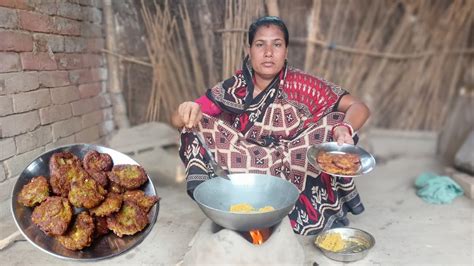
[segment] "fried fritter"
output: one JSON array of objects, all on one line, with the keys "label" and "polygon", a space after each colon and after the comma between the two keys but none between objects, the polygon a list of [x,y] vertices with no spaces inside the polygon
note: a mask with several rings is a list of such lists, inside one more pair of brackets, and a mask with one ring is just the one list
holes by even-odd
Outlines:
[{"label": "fried fritter", "polygon": [[90,150],[85,156],[83,160],[83,164],[85,169],[89,171],[89,170],[96,171],[109,171],[112,169],[113,163],[112,159],[110,155],[105,153],[100,153],[94,150]]},{"label": "fried fritter", "polygon": [[52,196],[47,198],[46,200],[34,209],[32,215],[32,219],[33,223],[37,225],[43,232],[49,235],[62,235],[67,229],[70,222],[72,218],[72,209],[67,199],[60,197],[56,196]]},{"label": "fried fritter", "polygon": [[93,238],[97,238],[103,235],[105,235],[110,231],[107,226],[107,218],[105,217],[101,217],[93,216],[95,227]]},{"label": "fried fritter", "polygon": [[138,205],[141,208],[147,213],[148,213],[152,206],[157,202],[158,202],[160,198],[156,196],[151,196],[145,195],[144,191],[140,190],[133,190],[131,191],[126,191],[123,196],[124,200],[124,201],[134,203]]},{"label": "fried fritter", "polygon": [[120,208],[122,204],[123,197],[121,194],[111,193],[108,193],[106,199],[98,206],[94,208],[90,209],[90,213],[96,216],[102,217],[107,216],[120,210]]},{"label": "fried fritter", "polygon": [[353,167],[354,164],[359,164],[359,156],[358,156],[355,154],[337,154],[334,159],[333,162],[336,166],[343,169],[347,169]]},{"label": "fried fritter", "polygon": [[68,195],[68,198],[72,205],[79,208],[92,208],[97,206],[106,198],[104,197],[107,193],[106,190],[101,187],[93,178],[87,177],[88,178],[73,181],[71,185],[71,189]]},{"label": "fried fritter", "polygon": [[333,158],[330,153],[329,153],[325,151],[320,151],[317,156],[317,162],[321,164],[324,164],[331,163]]},{"label": "fried fritter", "polygon": [[112,181],[109,182],[108,191],[121,194],[121,193],[125,192],[125,189],[123,187],[116,183]]},{"label": "fried fritter", "polygon": [[354,173],[358,170],[360,163],[353,163],[348,161],[344,159],[340,161],[335,161],[333,162],[335,166],[342,170],[346,171],[350,173],[352,172]]},{"label": "fried fritter", "polygon": [[338,175],[336,174],[343,175],[348,175],[353,174],[356,172],[351,169],[341,169],[332,163],[330,164],[321,165],[322,169],[326,172],[328,173]]},{"label": "fried fritter", "polygon": [[139,188],[143,184],[147,181],[147,176],[144,170],[141,166],[137,165],[115,165],[109,173],[110,180],[117,183],[121,186],[128,190]]},{"label": "fried fritter", "polygon": [[51,173],[65,167],[82,167],[81,162],[79,158],[77,156],[70,152],[59,152],[53,154],[50,159],[49,164],[50,171]]},{"label": "fried fritter", "polygon": [[345,169],[338,168],[337,172],[335,172],[335,174],[346,175],[352,175],[356,173],[358,169],[359,168],[353,167],[355,168]]},{"label": "fried fritter", "polygon": [[55,170],[51,172],[51,176],[50,181],[52,189],[55,194],[60,195],[67,198],[69,192],[71,188],[71,183],[77,180],[84,179],[90,176],[88,174],[84,169],[78,165],[72,165],[66,165]]},{"label": "fried fritter", "polygon": [[106,172],[90,170],[87,170],[87,171],[91,177],[97,181],[99,185],[100,185],[105,188],[108,185],[109,181]]},{"label": "fried fritter", "polygon": [[333,165],[331,161],[330,163],[320,164],[320,166],[325,172],[330,173],[334,173],[338,172],[339,168],[337,168],[334,164]]},{"label": "fried fritter", "polygon": [[95,224],[94,226],[93,218],[86,212],[81,212],[76,218],[74,223],[72,227],[67,231],[65,235],[57,236],[55,237],[61,245],[70,250],[80,250],[84,248],[89,246],[92,242],[92,237],[94,230]]},{"label": "fried fritter", "polygon": [[32,207],[44,201],[49,195],[49,185],[47,179],[43,176],[39,176],[32,178],[28,184],[24,185],[18,196],[18,202],[24,206],[28,207]]},{"label": "fried fritter", "polygon": [[114,232],[117,236],[121,237],[124,235],[132,235],[144,229],[149,222],[147,215],[139,206],[133,203],[129,202],[124,202],[119,212],[107,217],[107,224],[108,228]]},{"label": "fried fritter", "polygon": [[360,157],[356,154],[351,154],[347,153],[343,154],[334,154],[327,152],[323,151],[318,154],[316,159],[318,163],[324,171],[333,174],[337,174],[350,175],[355,174],[358,170],[360,166]]}]

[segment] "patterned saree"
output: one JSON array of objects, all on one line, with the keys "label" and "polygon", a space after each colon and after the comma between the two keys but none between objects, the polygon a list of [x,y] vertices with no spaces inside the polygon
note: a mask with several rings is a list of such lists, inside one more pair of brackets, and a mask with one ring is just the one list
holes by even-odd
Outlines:
[{"label": "patterned saree", "polygon": [[186,168],[187,188],[190,196],[197,185],[214,176],[208,157],[195,134],[201,134],[220,165],[232,173],[260,173],[281,177],[293,183],[301,193],[289,216],[294,232],[304,235],[316,234],[323,230],[348,224],[346,213],[360,214],[364,209],[352,179],[329,175],[318,171],[306,159],[307,149],[312,145],[332,140],[331,127],[344,119],[344,113],[336,112],[339,99],[348,92],[324,80],[285,66],[264,91],[254,98],[253,93],[253,75],[250,62],[246,59],[242,70],[237,72],[234,76],[210,89],[197,101],[201,106],[205,116],[193,131],[184,129],[181,134],[180,156]]}]

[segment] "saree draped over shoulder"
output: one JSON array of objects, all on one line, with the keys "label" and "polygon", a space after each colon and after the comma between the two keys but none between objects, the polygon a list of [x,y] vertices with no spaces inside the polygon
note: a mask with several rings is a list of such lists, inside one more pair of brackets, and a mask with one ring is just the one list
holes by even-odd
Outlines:
[{"label": "saree draped over shoulder", "polygon": [[208,90],[205,96],[197,102],[202,105],[203,119],[195,131],[183,130],[181,134],[180,156],[186,168],[187,188],[190,195],[197,185],[214,176],[208,163],[209,159],[195,134],[201,134],[220,165],[231,173],[260,173],[281,177],[293,183],[301,193],[289,217],[294,231],[300,234],[316,234],[323,230],[348,224],[346,213],[360,214],[364,209],[354,184],[353,179],[333,176],[318,171],[306,159],[307,149],[312,145],[332,140],[331,127],[344,119],[344,114],[336,111],[340,98],[348,92],[324,80],[286,66],[275,78],[265,90],[253,99],[253,85],[251,64],[246,59],[243,69],[231,78]]}]

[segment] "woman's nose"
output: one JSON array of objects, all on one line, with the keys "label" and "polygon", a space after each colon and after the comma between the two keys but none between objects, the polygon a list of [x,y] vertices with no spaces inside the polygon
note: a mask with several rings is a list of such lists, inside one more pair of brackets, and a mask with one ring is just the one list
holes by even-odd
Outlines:
[{"label": "woman's nose", "polygon": [[266,48],[265,50],[265,54],[263,54],[267,57],[272,57],[273,53],[273,52],[271,48]]}]

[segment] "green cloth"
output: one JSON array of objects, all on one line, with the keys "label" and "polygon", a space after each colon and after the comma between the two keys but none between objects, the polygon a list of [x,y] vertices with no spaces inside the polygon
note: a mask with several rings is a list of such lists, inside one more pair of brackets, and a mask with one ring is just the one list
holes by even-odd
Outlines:
[{"label": "green cloth", "polygon": [[447,176],[439,176],[435,174],[431,173],[423,173],[415,180],[415,185],[418,189],[417,194],[420,197],[425,201],[429,203],[436,204],[442,204],[451,203],[453,199],[464,194],[463,189],[453,180]]}]

